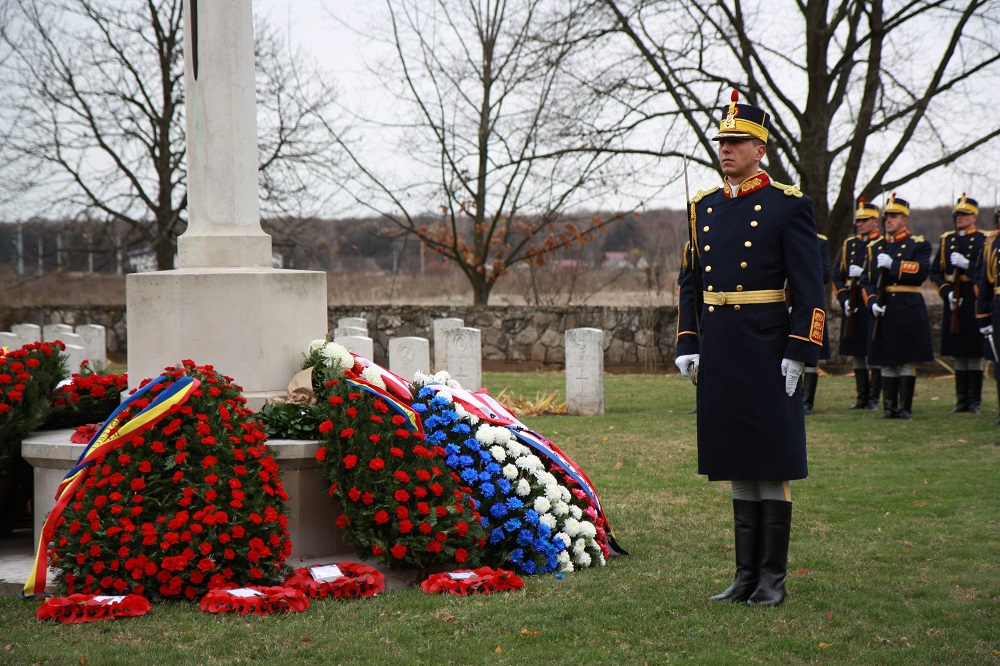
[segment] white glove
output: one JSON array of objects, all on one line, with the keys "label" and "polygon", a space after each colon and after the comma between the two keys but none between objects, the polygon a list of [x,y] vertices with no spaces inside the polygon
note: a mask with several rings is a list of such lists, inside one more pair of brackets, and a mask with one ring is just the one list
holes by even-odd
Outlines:
[{"label": "white glove", "polygon": [[960,298],[956,299],[955,292],[953,291],[948,294],[948,299],[949,305],[951,310],[957,310],[961,305],[964,299]]},{"label": "white glove", "polygon": [[885,253],[880,253],[877,257],[877,264],[878,268],[891,268],[892,264],[892,257]]},{"label": "white glove", "polygon": [[985,326],[980,328],[980,332],[983,336],[987,336],[993,334],[994,330],[993,325],[989,324]]},{"label": "white glove", "polygon": [[960,253],[953,250],[950,255],[950,260],[953,266],[962,270],[967,270],[970,264],[970,260]]},{"label": "white glove", "polygon": [[786,393],[790,398],[794,395],[797,384],[804,371],[805,362],[801,361],[788,359],[782,359],[781,366],[782,375],[785,376],[785,389]]},{"label": "white glove", "polygon": [[675,364],[678,368],[683,376],[690,378],[697,370],[700,362],[700,354],[692,354],[688,355],[683,355],[676,357]]},{"label": "white glove", "polygon": [[848,317],[852,316],[856,309],[851,301],[848,297],[843,304],[842,308],[845,316]]},{"label": "white glove", "polygon": [[863,273],[863,267],[857,265],[851,264],[848,268],[848,276],[851,278],[855,278],[860,277]]},{"label": "white glove", "polygon": [[877,302],[872,305],[872,311],[875,316],[879,317],[883,316],[887,308],[886,306],[881,306]]}]

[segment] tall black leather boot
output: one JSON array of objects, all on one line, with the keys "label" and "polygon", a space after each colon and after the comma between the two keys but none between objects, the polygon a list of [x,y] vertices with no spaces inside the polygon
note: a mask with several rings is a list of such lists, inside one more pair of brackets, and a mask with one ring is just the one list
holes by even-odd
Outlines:
[{"label": "tall black leather boot", "polygon": [[970,411],[968,403],[969,399],[968,393],[969,385],[969,372],[962,370],[955,370],[955,381],[956,403],[954,407],[950,410],[950,413],[961,413]]},{"label": "tall black leather boot", "polygon": [[804,372],[802,377],[803,383],[803,393],[804,413],[807,417],[813,415],[815,398],[818,381],[818,373]]},{"label": "tall black leather boot", "polygon": [[785,582],[787,571],[787,562],[791,523],[792,503],[775,500],[762,500],[761,505],[761,532],[759,578],[759,583],[746,603],[751,606],[775,606],[781,604],[786,597]]},{"label": "tall black leather boot", "polygon": [[968,371],[968,412],[978,414],[981,412],[983,374],[981,370]]},{"label": "tall black leather boot", "polygon": [[761,502],[733,499],[734,520],[736,573],[732,584],[722,593],[709,597],[710,601],[746,601],[757,587],[758,581]]},{"label": "tall black leather boot", "polygon": [[915,391],[916,376],[910,376],[901,376],[899,379],[899,403],[898,418],[906,420],[912,420],[912,404]]},{"label": "tall black leather boot", "polygon": [[848,409],[867,409],[869,400],[870,385],[869,378],[869,370],[863,369],[855,369],[854,372],[856,383],[856,403]]},{"label": "tall black leather boot", "polygon": [[871,370],[870,390],[868,400],[868,410],[877,411],[882,385],[882,378],[880,368],[875,368]]},{"label": "tall black leather boot", "polygon": [[882,389],[884,409],[883,419],[890,419],[899,418],[898,409],[899,411],[898,397],[899,383],[900,377],[882,377]]}]

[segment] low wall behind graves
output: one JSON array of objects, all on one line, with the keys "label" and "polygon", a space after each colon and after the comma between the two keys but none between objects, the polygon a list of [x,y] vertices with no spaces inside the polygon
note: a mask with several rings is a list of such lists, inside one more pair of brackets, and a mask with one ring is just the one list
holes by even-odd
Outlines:
[{"label": "low wall behind graves", "polygon": [[[423,337],[433,341],[433,320],[443,318],[460,318],[465,326],[481,330],[483,370],[520,369],[562,369],[564,361],[564,334],[566,330],[587,327],[605,330],[605,370],[612,372],[675,372],[673,364],[676,328],[676,308],[672,306],[650,307],[574,306],[448,306],[337,305],[328,308],[328,326],[331,333],[342,317],[364,317],[368,324],[368,334],[374,341],[374,361],[388,366],[388,339],[407,336]],[[125,306],[63,306],[7,308],[0,303],[0,330],[9,330],[12,325],[21,323],[52,324],[101,324],[107,329],[107,353],[114,359],[124,361],[127,350]],[[839,331],[839,312],[833,312],[828,320],[834,355],[828,364],[839,365],[851,363],[835,353]],[[938,345],[942,309],[936,304],[929,307],[936,349]],[[201,363],[212,363],[211,359],[195,359]]]}]

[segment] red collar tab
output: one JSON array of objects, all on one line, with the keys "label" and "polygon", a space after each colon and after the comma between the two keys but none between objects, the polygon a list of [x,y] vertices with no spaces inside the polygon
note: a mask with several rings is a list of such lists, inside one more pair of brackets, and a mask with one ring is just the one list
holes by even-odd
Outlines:
[{"label": "red collar tab", "polygon": [[769,176],[765,172],[761,171],[742,182],[734,194],[728,180],[724,178],[724,193],[727,198],[731,198],[741,196],[761,189],[770,184]]},{"label": "red collar tab", "polygon": [[910,233],[908,229],[904,229],[904,230],[896,234],[886,236],[886,241],[890,243],[895,243],[904,240],[910,236]]},{"label": "red collar tab", "polygon": [[965,229],[959,230],[956,232],[958,236],[965,236],[970,235],[979,231],[975,225],[971,225],[971,226]]}]

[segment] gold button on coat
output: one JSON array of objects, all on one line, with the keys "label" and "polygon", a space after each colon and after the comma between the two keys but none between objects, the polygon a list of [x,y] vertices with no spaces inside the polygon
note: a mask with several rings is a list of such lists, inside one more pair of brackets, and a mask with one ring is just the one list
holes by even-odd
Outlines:
[{"label": "gold button on coat", "polygon": [[711,272],[712,268],[711,266],[706,266],[705,271],[706,272]]},{"label": "gold button on coat", "polygon": [[713,211],[712,207],[708,207],[706,212],[709,214],[711,214]]},{"label": "gold button on coat", "polygon": [[710,245],[706,244],[704,247],[704,251],[706,252],[710,251],[711,247]]},{"label": "gold button on coat", "polygon": [[706,226],[703,227],[703,232],[709,232],[710,228],[707,224]]},{"label": "gold button on coat", "polygon": [[745,269],[746,267],[747,269],[747,262],[741,262],[741,268]]},{"label": "gold button on coat", "polygon": [[712,307],[711,304],[708,308],[709,313],[710,312],[714,312],[715,309],[713,305]]},{"label": "gold button on coat", "polygon": [[752,243],[751,241],[747,241],[744,243],[745,247],[749,248],[752,247]]},{"label": "gold button on coat", "polygon": [[761,206],[762,205],[758,204],[754,206],[754,210],[759,212],[761,210]]},{"label": "gold button on coat", "polygon": [[738,304],[737,304],[733,306],[733,308],[735,311],[739,311],[741,308],[742,307]]},{"label": "gold button on coat", "polygon": [[736,290],[736,291],[741,292],[743,291],[743,286],[741,285],[737,285]]},{"label": "gold button on coat", "polygon": [[750,222],[751,227],[756,227],[758,226],[758,222],[755,220]]}]

